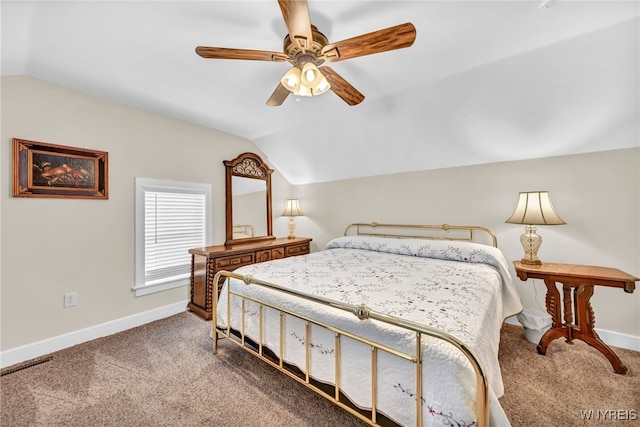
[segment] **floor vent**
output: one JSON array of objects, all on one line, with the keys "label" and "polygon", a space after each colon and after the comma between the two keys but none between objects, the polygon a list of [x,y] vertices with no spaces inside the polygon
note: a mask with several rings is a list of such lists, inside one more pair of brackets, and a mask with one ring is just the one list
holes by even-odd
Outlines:
[{"label": "floor vent", "polygon": [[54,358],[51,356],[46,356],[48,357],[37,358],[21,364],[4,369],[0,371],[0,378],[10,374],[20,371],[51,361]]}]

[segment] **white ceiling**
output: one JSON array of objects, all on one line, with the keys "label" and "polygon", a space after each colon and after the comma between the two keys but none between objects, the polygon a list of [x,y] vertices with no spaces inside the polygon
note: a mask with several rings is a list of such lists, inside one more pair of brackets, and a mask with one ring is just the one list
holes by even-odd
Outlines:
[{"label": "white ceiling", "polygon": [[265,105],[289,64],[255,61],[202,59],[193,52],[197,45],[281,51],[286,29],[276,0],[237,1],[2,1],[2,75],[26,74],[122,103],[251,139],[289,181],[298,184],[426,169],[638,146],[639,5],[637,1],[581,1],[557,0],[544,10],[537,0],[505,1],[309,1],[311,20],[332,42],[406,22],[413,22],[418,32],[413,47],[334,63],[332,67],[367,97],[360,105],[351,108],[332,92],[312,99],[289,96],[280,108]]}]

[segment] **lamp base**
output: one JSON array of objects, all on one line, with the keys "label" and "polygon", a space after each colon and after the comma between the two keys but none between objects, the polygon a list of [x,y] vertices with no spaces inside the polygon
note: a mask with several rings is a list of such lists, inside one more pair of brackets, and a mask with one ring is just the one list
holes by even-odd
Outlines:
[{"label": "lamp base", "polygon": [[525,233],[521,235],[520,239],[525,253],[525,255],[521,261],[522,264],[531,265],[541,265],[542,261],[537,257],[537,253],[541,245],[542,241],[542,237],[536,233],[536,227],[533,225],[525,225]]},{"label": "lamp base", "polygon": [[294,231],[295,233],[295,228],[296,226],[294,217],[291,216],[289,219],[288,226],[288,239],[293,239],[295,238]]}]

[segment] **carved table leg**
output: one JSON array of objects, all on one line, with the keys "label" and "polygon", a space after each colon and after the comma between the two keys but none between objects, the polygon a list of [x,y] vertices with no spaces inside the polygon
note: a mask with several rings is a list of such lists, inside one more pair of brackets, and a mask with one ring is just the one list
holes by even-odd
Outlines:
[{"label": "carved table leg", "polygon": [[572,340],[573,338],[574,320],[572,305],[571,292],[571,287],[563,284],[563,292],[564,314],[564,324],[566,328],[567,333],[565,342],[569,344],[573,344]]},{"label": "carved table leg", "polygon": [[567,335],[567,329],[562,324],[562,312],[560,304],[560,295],[554,280],[545,279],[544,281],[547,288],[547,291],[545,300],[547,312],[552,316],[552,327],[542,337],[537,347],[538,354],[546,354],[546,350],[550,342],[560,337]]},{"label": "carved table leg", "polygon": [[560,295],[556,287],[555,281],[546,279],[544,281],[547,288],[547,292],[545,300],[547,311],[552,317],[552,328],[562,327],[561,314],[560,299]]},{"label": "carved table leg", "polygon": [[594,312],[590,303],[590,299],[594,292],[594,285],[582,285],[577,288],[576,297],[576,313],[578,325],[578,330],[576,330],[574,336],[595,348],[607,357],[616,373],[623,374],[627,373],[627,369],[622,363],[618,356],[602,341],[594,330],[595,320]]}]

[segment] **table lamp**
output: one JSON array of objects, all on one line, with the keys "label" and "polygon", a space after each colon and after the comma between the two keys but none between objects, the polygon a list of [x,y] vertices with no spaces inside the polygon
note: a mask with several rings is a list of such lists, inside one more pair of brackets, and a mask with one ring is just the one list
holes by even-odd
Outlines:
[{"label": "table lamp", "polygon": [[536,225],[559,225],[566,224],[557,214],[554,209],[547,191],[537,191],[535,192],[520,192],[517,207],[511,216],[505,221],[506,223],[521,224],[525,225],[525,232],[520,238],[525,254],[521,261],[522,264],[535,265],[541,265],[542,261],[538,258],[537,254],[542,242],[542,237],[536,233]]},{"label": "table lamp", "polygon": [[291,239],[295,238],[294,232],[296,227],[294,216],[303,216],[299,203],[298,199],[287,199],[284,211],[281,216],[289,216],[288,231],[288,238]]}]

